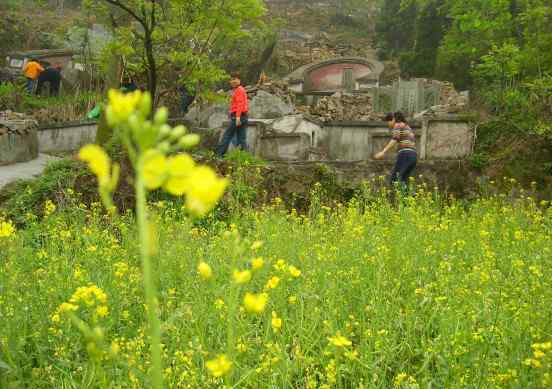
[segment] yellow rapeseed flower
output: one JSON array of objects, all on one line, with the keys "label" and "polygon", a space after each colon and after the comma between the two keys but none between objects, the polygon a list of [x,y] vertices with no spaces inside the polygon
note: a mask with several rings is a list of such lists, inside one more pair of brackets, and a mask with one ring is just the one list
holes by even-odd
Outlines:
[{"label": "yellow rapeseed flower", "polygon": [[15,232],[15,228],[12,223],[12,222],[8,220],[9,221],[0,221],[0,238],[8,237],[12,236]]},{"label": "yellow rapeseed flower", "polygon": [[108,93],[108,97],[109,103],[106,109],[106,116],[109,126],[116,126],[128,120],[129,116],[137,110],[143,97],[142,92],[138,90],[134,92],[125,94],[117,90],[112,89]]},{"label": "yellow rapeseed flower", "polygon": [[263,258],[259,257],[258,257],[251,260],[252,269],[254,270],[258,270],[263,267],[264,263],[264,262]]},{"label": "yellow rapeseed flower", "polygon": [[109,185],[110,179],[111,160],[102,147],[94,144],[89,144],[80,149],[78,158],[87,163],[90,169],[96,176],[101,187]]},{"label": "yellow rapeseed flower", "polygon": [[167,177],[167,172],[168,166],[166,157],[159,151],[154,149],[150,149],[152,150],[148,150],[144,156],[144,163],[143,172],[145,184],[146,188],[150,190],[155,190],[162,186],[165,181]]},{"label": "yellow rapeseed flower", "polygon": [[190,186],[189,178],[195,166],[195,163],[189,155],[185,154],[179,154],[179,155],[169,158],[168,163],[168,178],[163,187],[169,193],[176,196],[180,196],[184,194]]},{"label": "yellow rapeseed flower", "polygon": [[277,287],[280,281],[280,278],[276,276],[274,276],[270,279],[269,279],[266,285],[266,288],[269,289],[273,289]]},{"label": "yellow rapeseed flower", "polygon": [[232,367],[232,363],[226,355],[219,355],[214,359],[210,360],[206,362],[206,366],[212,376],[216,377],[220,377],[226,374],[230,371]]},{"label": "yellow rapeseed flower", "polygon": [[247,292],[244,297],[243,303],[246,310],[251,313],[256,313],[258,314],[263,312],[266,306],[268,299],[268,295],[265,293],[258,294],[254,294]]},{"label": "yellow rapeseed flower", "polygon": [[199,216],[205,215],[207,213],[214,207],[222,195],[225,189],[228,184],[228,180],[217,177],[217,176],[211,168],[204,166],[194,168],[189,178],[189,187],[186,193],[186,206],[191,212]]},{"label": "yellow rapeseed flower", "polygon": [[272,327],[274,332],[278,332],[281,329],[282,325],[282,319],[278,317],[276,312],[274,311],[272,311],[272,316],[271,325]]},{"label": "yellow rapeseed flower", "polygon": [[338,332],[335,337],[328,337],[329,342],[335,346],[338,347],[347,347],[352,345],[352,342]]},{"label": "yellow rapeseed flower", "polygon": [[198,265],[197,270],[198,274],[205,280],[207,280],[211,278],[212,276],[212,270],[208,263],[202,262],[201,261]]},{"label": "yellow rapeseed flower", "polygon": [[107,306],[103,305],[102,306],[98,306],[96,309],[96,313],[98,316],[99,317],[105,317],[108,315],[109,311]]},{"label": "yellow rapeseed flower", "polygon": [[234,270],[233,275],[234,281],[238,284],[242,284],[246,283],[251,280],[251,271],[247,270],[242,271]]},{"label": "yellow rapeseed flower", "polygon": [[301,270],[292,265],[288,267],[288,270],[292,277],[296,277],[294,278],[300,277],[301,273]]}]

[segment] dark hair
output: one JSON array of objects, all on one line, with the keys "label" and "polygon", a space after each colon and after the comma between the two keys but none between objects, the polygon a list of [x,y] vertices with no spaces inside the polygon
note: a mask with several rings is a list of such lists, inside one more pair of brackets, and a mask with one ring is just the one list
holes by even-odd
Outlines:
[{"label": "dark hair", "polygon": [[239,72],[231,72],[230,75],[231,78],[234,79],[240,79],[241,81],[241,77]]},{"label": "dark hair", "polygon": [[386,121],[390,121],[394,120],[397,122],[401,122],[406,123],[406,119],[403,113],[399,111],[395,112],[391,112],[386,114],[383,120]]}]

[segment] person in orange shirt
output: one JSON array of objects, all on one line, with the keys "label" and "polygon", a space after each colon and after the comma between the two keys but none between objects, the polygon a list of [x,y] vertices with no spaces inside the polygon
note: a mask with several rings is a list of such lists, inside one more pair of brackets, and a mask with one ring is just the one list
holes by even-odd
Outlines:
[{"label": "person in orange shirt", "polygon": [[41,64],[35,59],[31,59],[25,66],[23,70],[24,76],[26,77],[27,81],[26,87],[29,94],[33,93],[35,82],[38,78],[40,74],[45,70]]},{"label": "person in orange shirt", "polygon": [[239,73],[235,72],[231,74],[230,84],[233,89],[232,99],[229,111],[230,121],[230,125],[224,133],[221,141],[218,145],[216,151],[217,155],[221,158],[225,155],[233,138],[237,136],[237,146],[246,151],[247,149],[246,138],[246,134],[248,123],[248,99],[246,89],[241,85],[241,81]]}]

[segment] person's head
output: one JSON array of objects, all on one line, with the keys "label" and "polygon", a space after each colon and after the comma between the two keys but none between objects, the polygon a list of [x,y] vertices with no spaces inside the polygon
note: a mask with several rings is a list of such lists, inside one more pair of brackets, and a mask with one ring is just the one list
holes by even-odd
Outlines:
[{"label": "person's head", "polygon": [[56,71],[61,71],[63,67],[62,66],[60,63],[56,63],[54,66],[54,69],[58,70]]},{"label": "person's head", "polygon": [[232,72],[230,75],[230,86],[231,84],[232,88],[236,88],[241,85],[241,77],[239,73],[237,72]]},{"label": "person's head", "polygon": [[395,112],[393,112],[387,113],[384,119],[388,124],[388,128],[392,128],[398,123],[406,123],[406,121],[405,117],[403,113],[399,111]]}]

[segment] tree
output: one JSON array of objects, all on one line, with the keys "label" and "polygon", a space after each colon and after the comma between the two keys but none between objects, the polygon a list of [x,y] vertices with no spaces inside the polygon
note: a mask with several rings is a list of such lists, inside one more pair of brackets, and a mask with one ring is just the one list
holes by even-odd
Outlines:
[{"label": "tree", "polygon": [[182,84],[193,87],[199,84],[205,87],[225,77],[220,65],[223,53],[220,48],[228,47],[230,43],[248,36],[248,30],[259,24],[264,11],[262,0],[243,0],[239,1],[221,0],[87,0],[89,5],[103,11],[104,16],[114,19],[114,33],[116,37],[109,48],[125,57],[128,66],[138,72],[144,72],[147,76],[147,88],[153,97],[154,105],[167,90],[160,90],[160,86],[164,87]]}]

